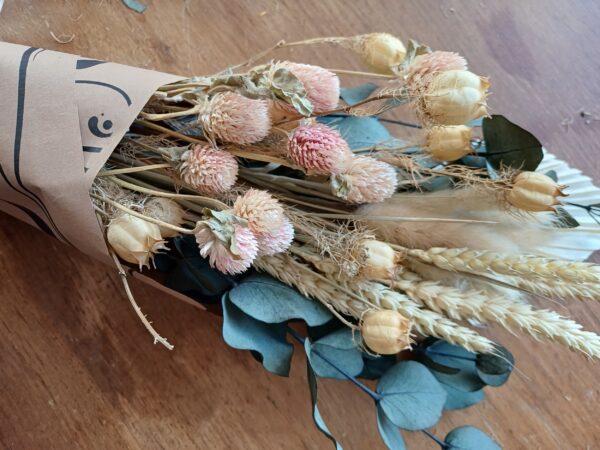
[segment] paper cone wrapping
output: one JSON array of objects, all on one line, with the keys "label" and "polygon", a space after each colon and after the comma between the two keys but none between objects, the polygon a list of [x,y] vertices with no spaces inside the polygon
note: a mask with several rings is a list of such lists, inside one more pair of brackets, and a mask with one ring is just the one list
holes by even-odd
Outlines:
[{"label": "paper cone wrapping", "polygon": [[0,43],[0,95],[2,107],[0,114],[0,209],[24,221],[96,258],[105,260],[108,255],[107,248],[89,196],[89,190],[95,177],[152,94],[159,86],[178,81],[181,77],[68,54],[7,43]]}]

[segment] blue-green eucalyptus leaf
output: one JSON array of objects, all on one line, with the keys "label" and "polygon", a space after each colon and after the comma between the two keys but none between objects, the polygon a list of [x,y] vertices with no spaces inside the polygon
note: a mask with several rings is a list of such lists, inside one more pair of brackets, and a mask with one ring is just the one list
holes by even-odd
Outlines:
[{"label": "blue-green eucalyptus leaf", "polygon": [[245,313],[257,320],[268,323],[279,323],[294,319],[302,319],[310,326],[322,325],[332,319],[331,313],[319,303],[302,295],[297,291],[273,278],[267,275],[255,273],[245,278],[228,293],[232,302]]},{"label": "blue-green eucalyptus leaf", "polygon": [[514,367],[514,358],[511,352],[503,346],[497,345],[495,353],[483,354],[478,354],[476,360],[476,368],[478,375],[482,381],[488,385],[496,387],[500,386],[507,382],[511,374]]},{"label": "blue-green eucalyptus leaf", "polygon": [[362,354],[364,366],[363,371],[359,374],[359,378],[363,378],[372,380],[376,380],[380,378],[384,375],[386,371],[396,364],[396,355],[370,355],[366,353]]},{"label": "blue-green eucalyptus leaf", "polygon": [[424,350],[427,356],[428,356],[437,363],[449,368],[459,369],[458,373],[446,373],[438,372],[433,369],[432,372],[439,381],[462,391],[471,392],[482,389],[486,385],[479,376],[475,364],[477,355],[458,346],[452,345],[444,341],[437,341]]},{"label": "blue-green eucalyptus leaf", "polygon": [[353,105],[368,98],[378,87],[376,84],[370,83],[365,83],[352,88],[340,88],[340,97],[349,105]]},{"label": "blue-green eucalyptus leaf", "polygon": [[447,445],[447,449],[468,450],[501,450],[501,447],[491,438],[485,433],[473,426],[462,426],[451,431],[446,437],[444,441]]},{"label": "blue-green eucalyptus leaf", "polygon": [[437,380],[425,366],[415,361],[404,361],[397,364],[385,373],[377,385],[377,392],[382,396],[377,405],[383,410],[392,423],[401,428],[414,431],[428,428],[436,424],[441,416],[442,411],[446,398],[446,392]]},{"label": "blue-green eucalyptus leaf", "polygon": [[307,366],[307,377],[310,391],[313,414],[313,420],[318,428],[334,445],[336,450],[343,450],[342,446],[338,443],[329,430],[321,415],[317,405],[317,400],[318,394],[316,374],[312,368],[311,355],[311,344],[309,339],[304,339],[304,346],[307,358],[306,364]]},{"label": "blue-green eucalyptus leaf", "polygon": [[286,324],[271,324],[259,321],[245,313],[229,299],[229,294],[225,294],[222,301],[223,311],[223,327],[222,331],[225,342],[231,347],[242,350],[252,350],[258,352],[262,357],[262,363],[265,369],[272,373],[283,376],[288,376],[294,347],[286,340],[287,331]]},{"label": "blue-green eucalyptus leaf", "polygon": [[337,116],[326,116],[318,119],[321,122],[339,131],[341,135],[347,142],[351,149],[367,148],[379,145],[389,144],[395,141],[385,126],[381,124],[377,118],[373,117]]},{"label": "blue-green eucalyptus leaf", "polygon": [[486,397],[483,389],[471,392],[464,392],[445,384],[441,383],[442,387],[446,390],[447,396],[446,402],[444,406],[444,410],[453,410],[464,409],[474,405],[480,402]]},{"label": "blue-green eucalyptus leaf", "polygon": [[381,438],[389,450],[405,450],[406,448],[403,438],[399,429],[394,425],[381,408],[377,408],[377,420],[378,430]]},{"label": "blue-green eucalyptus leaf", "polygon": [[345,328],[336,331],[314,342],[311,347],[311,357],[310,359],[312,368],[319,377],[341,379],[346,379],[347,377],[327,363],[321,356],[334,363],[338,367],[351,376],[357,376],[362,372],[364,365],[361,351],[355,346],[351,329]]}]

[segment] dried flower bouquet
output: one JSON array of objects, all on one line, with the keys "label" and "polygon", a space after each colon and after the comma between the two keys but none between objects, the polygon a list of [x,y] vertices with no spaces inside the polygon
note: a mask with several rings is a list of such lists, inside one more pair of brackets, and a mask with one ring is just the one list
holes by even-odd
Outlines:
[{"label": "dried flower bouquet", "polygon": [[[552,175],[535,171],[544,154],[537,138],[499,115],[489,116],[487,102],[490,81],[467,70],[467,60],[453,52],[434,51],[411,40],[405,45],[393,35],[377,33],[346,38],[322,38],[292,43],[282,42],[244,63],[211,76],[198,76],[161,86],[149,100],[94,181],[90,195],[131,301],[156,341],[172,348],[139,311],[127,284],[124,263],[159,277],[165,285],[200,301],[221,303],[224,339],[236,348],[253,350],[268,371],[286,376],[292,351],[286,335],[305,344],[315,423],[335,443],[316,407],[316,376],[349,379],[376,401],[379,430],[388,448],[404,448],[398,428],[423,431],[444,448],[500,448],[492,439],[473,427],[460,427],[441,440],[425,430],[436,423],[444,409],[464,408],[483,399],[483,387],[503,385],[513,368],[511,352],[478,333],[482,324],[495,323],[509,330],[562,344],[591,358],[600,358],[600,337],[550,309],[536,309],[526,301],[529,294],[541,298],[596,299],[600,293],[600,268],[592,264],[558,258],[547,250],[561,236],[582,232],[564,207],[570,189]],[[257,65],[271,51],[298,45],[336,45],[357,53],[373,72],[333,71],[317,66],[277,60]],[[338,75],[370,77],[383,83],[341,90]],[[378,117],[393,108],[410,112],[419,124]],[[305,336],[287,323],[297,318],[307,323]],[[357,380],[358,376],[379,380],[375,392]],[[394,136],[382,125],[390,121]],[[571,204],[592,211],[594,207]]]}]

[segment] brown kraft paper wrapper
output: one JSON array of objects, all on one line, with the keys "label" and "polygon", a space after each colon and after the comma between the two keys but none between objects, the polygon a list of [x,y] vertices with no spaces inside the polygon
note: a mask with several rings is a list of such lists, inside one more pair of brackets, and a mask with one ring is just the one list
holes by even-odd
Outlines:
[{"label": "brown kraft paper wrapper", "polygon": [[89,190],[95,177],[151,95],[159,86],[177,81],[182,77],[46,50],[0,42],[0,96],[3,108],[0,114],[0,209],[32,225],[95,258],[106,260],[108,256],[106,245],[89,196]]}]

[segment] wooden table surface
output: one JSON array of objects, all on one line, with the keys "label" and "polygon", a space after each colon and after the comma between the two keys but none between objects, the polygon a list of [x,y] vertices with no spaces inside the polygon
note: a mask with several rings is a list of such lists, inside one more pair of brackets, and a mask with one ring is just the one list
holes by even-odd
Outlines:
[{"label": "wooden table surface", "polygon": [[[0,447],[4,449],[152,449],[156,448],[269,449],[329,448],[329,442],[313,428],[303,360],[298,354],[289,380],[266,374],[248,353],[231,350],[222,342],[219,319],[135,281],[133,285],[140,303],[161,333],[177,346],[173,353],[154,345],[129,306],[114,270],[70,249],[0,213]],[[209,73],[242,60],[281,39],[292,40],[325,35],[349,35],[373,31],[386,31],[429,44],[432,48],[458,51],[469,59],[471,70],[492,77],[491,108],[535,133],[546,147],[600,182],[598,147],[600,120],[587,123],[579,114],[582,109],[600,116],[600,3],[593,1],[527,0],[507,2],[416,0],[412,1],[270,0],[213,2],[209,1],[143,0],[149,8],[139,15],[115,0],[6,0],[0,16],[0,39],[187,75]],[[512,349],[520,369],[505,387],[489,391],[486,402],[465,411],[449,412],[433,431],[441,438],[452,427],[470,423],[490,433],[507,449],[600,449],[600,422],[598,418],[600,362],[590,362],[564,348],[492,329],[486,333]],[[380,448],[372,402],[348,383],[324,380],[320,390],[321,411],[335,434],[348,449]],[[349,52],[305,47],[278,56],[338,68],[361,69]],[[600,304],[570,304],[562,311],[600,332]],[[421,433],[405,434],[410,449],[437,448]],[[72,42],[60,45],[50,33],[62,40],[74,35]],[[572,120],[568,129],[560,123]]]}]

